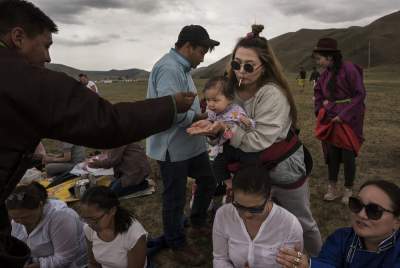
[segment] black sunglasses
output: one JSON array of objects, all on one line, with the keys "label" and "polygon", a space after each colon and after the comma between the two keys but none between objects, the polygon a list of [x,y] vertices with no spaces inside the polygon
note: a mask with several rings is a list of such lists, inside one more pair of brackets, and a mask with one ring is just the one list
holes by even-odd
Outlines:
[{"label": "black sunglasses", "polygon": [[22,192],[18,193],[12,193],[6,200],[6,204],[8,203],[17,201],[20,202],[24,201],[26,194],[26,192]]},{"label": "black sunglasses", "polygon": [[266,198],[262,205],[254,207],[246,207],[241,205],[235,201],[232,202],[232,205],[240,212],[247,212],[253,214],[261,214],[264,210],[265,206],[268,201]]},{"label": "black sunglasses", "polygon": [[371,203],[365,205],[359,199],[354,197],[350,197],[349,200],[348,206],[350,210],[354,213],[359,213],[361,212],[363,208],[365,208],[365,212],[368,218],[368,219],[375,220],[379,220],[382,216],[384,212],[394,213],[394,211],[388,210],[384,208],[377,204]]},{"label": "black sunglasses", "polygon": [[102,215],[96,218],[87,218],[81,217],[81,220],[86,223],[94,224],[94,225],[98,224],[103,217],[108,213],[106,212],[105,211]]},{"label": "black sunglasses", "polygon": [[[252,64],[248,63],[244,63],[243,66],[244,71],[248,73],[252,73],[253,72],[261,66],[263,65],[261,64],[255,68]],[[234,60],[231,61],[231,66],[233,70],[237,70],[237,71],[241,69],[242,64]]]}]

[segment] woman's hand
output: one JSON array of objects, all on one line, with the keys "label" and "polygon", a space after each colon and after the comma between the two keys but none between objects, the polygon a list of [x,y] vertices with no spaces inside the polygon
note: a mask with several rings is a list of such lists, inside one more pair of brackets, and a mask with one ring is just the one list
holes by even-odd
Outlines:
[{"label": "woman's hand", "polygon": [[208,127],[212,125],[212,122],[206,119],[205,119],[194,122],[189,128],[187,128],[186,132],[190,135],[201,135],[205,132]]},{"label": "woman's hand", "polygon": [[30,264],[25,264],[23,268],[40,268],[40,263],[32,263]]},{"label": "woman's hand", "polygon": [[278,253],[277,258],[277,263],[281,265],[282,265],[283,268],[307,268],[309,267],[308,256],[302,253],[302,252],[295,249],[287,248],[281,248]]},{"label": "woman's hand", "polygon": [[224,132],[226,130],[227,126],[225,123],[218,121],[217,121],[212,124],[212,125],[208,127],[207,132],[209,133],[206,135],[217,135]]},{"label": "woman's hand", "polygon": [[328,100],[324,100],[323,103],[323,105],[326,109],[329,104],[329,101]]},{"label": "woman's hand", "polygon": [[331,121],[335,123],[343,123],[343,122],[339,116],[335,116],[337,117],[334,117]]},{"label": "woman's hand", "polygon": [[188,134],[193,135],[198,135],[213,136],[217,135],[225,130],[226,126],[224,123],[217,121],[213,123],[207,120],[200,120],[191,125],[191,127],[186,130]]},{"label": "woman's hand", "polygon": [[248,117],[241,115],[239,118],[240,122],[246,126],[248,128],[250,128],[252,126],[252,122],[251,121]]}]

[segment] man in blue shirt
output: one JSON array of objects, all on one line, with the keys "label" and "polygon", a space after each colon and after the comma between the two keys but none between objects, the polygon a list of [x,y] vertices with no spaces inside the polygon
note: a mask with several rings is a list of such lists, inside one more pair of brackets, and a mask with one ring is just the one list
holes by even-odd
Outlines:
[{"label": "man in blue shirt", "polygon": [[[163,199],[163,216],[164,238],[167,246],[173,250],[174,255],[178,261],[187,265],[200,265],[205,259],[197,250],[187,245],[182,222],[184,209],[186,201],[186,188],[188,176],[196,179],[197,189],[194,199],[190,218],[192,227],[192,235],[204,234],[207,215],[207,210],[215,189],[215,180],[210,165],[205,137],[201,136],[189,136],[185,130],[195,121],[206,118],[206,114],[201,114],[198,96],[188,112],[179,114],[177,120],[168,130],[152,136],[147,139],[147,153],[149,157],[158,161],[164,186]],[[219,45],[217,41],[210,39],[206,30],[201,25],[189,25],[182,28],[174,47],[155,64],[150,74],[147,94],[147,98],[154,98],[181,92],[189,92],[198,93],[190,73],[191,69],[197,67],[204,59],[205,54]]]}]

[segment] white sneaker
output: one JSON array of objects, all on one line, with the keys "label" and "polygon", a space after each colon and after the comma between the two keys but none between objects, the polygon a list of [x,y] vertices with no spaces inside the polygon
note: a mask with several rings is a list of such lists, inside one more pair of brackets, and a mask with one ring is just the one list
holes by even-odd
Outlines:
[{"label": "white sneaker", "polygon": [[343,196],[341,200],[342,203],[346,205],[348,204],[349,200],[349,199],[352,195],[353,194],[352,189],[346,188],[345,188]]},{"label": "white sneaker", "polygon": [[337,190],[336,186],[333,186],[329,184],[328,186],[328,190],[326,194],[324,196],[324,200],[328,201],[332,201],[340,197],[341,196],[339,192]]}]

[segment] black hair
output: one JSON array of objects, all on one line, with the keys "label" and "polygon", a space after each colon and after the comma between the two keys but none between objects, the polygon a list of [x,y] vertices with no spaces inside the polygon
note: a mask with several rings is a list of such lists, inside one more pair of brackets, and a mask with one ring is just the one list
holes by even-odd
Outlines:
[{"label": "black hair", "polygon": [[384,180],[371,180],[366,182],[360,187],[360,191],[367,186],[374,186],[378,188],[387,194],[391,201],[392,205],[393,214],[397,217],[400,216],[400,188],[394,183]]},{"label": "black hair", "polygon": [[268,172],[266,168],[261,165],[245,165],[236,173],[232,181],[232,187],[233,191],[239,190],[245,193],[262,195],[268,198],[270,197],[271,187],[271,180]]},{"label": "black hair", "polygon": [[40,184],[36,182],[29,183],[31,184],[17,186],[11,195],[6,199],[6,205],[7,209],[37,209],[41,205],[46,203],[48,197],[46,189]]},{"label": "black hair", "polygon": [[329,67],[332,73],[332,75],[327,85],[329,93],[329,100],[331,101],[335,101],[335,94],[336,88],[337,76],[342,65],[342,55],[340,51],[317,51],[312,54],[318,54],[326,58],[330,57],[332,59],[332,63],[333,63],[331,67]]},{"label": "black hair", "polygon": [[212,88],[218,88],[220,91],[227,99],[232,100],[234,99],[234,94],[233,90],[229,85],[229,81],[227,77],[225,76],[217,76],[209,79],[204,86],[204,87],[202,91],[204,93],[208,90]]},{"label": "black hair", "polygon": [[133,213],[121,207],[117,196],[110,188],[103,186],[94,186],[96,187],[89,188],[84,194],[81,200],[81,204],[92,205],[96,205],[99,209],[107,211],[115,207],[116,211],[114,218],[115,224],[115,233],[120,234],[124,233],[128,230],[134,220]]},{"label": "black hair", "polygon": [[81,73],[77,76],[80,78],[81,77],[86,77],[87,79],[87,74]]},{"label": "black hair", "polygon": [[39,34],[42,34],[46,29],[52,33],[57,33],[58,31],[57,25],[42,11],[37,7],[30,2],[22,0],[5,0],[0,2],[0,36],[7,34],[11,29],[15,27],[22,27],[29,37],[34,37]]}]

